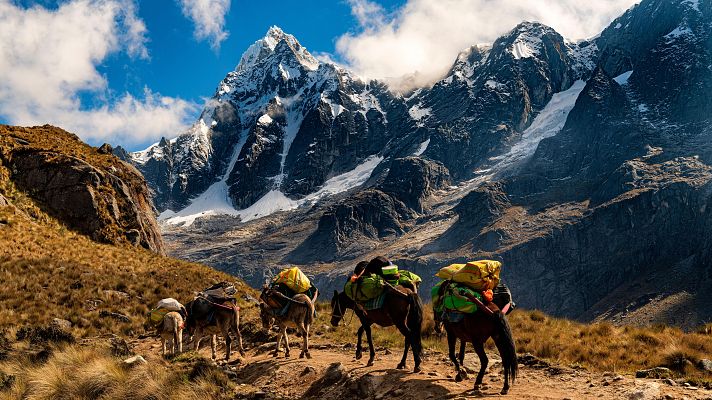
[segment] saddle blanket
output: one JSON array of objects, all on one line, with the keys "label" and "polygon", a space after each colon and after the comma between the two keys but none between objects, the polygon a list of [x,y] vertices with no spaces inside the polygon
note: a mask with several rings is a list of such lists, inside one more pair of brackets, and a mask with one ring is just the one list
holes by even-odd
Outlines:
[{"label": "saddle blanket", "polygon": [[362,304],[363,308],[368,311],[373,310],[379,309],[383,307],[384,301],[386,296],[386,292],[384,292],[377,297],[373,299],[367,301]]},{"label": "saddle blanket", "polygon": [[460,322],[464,319],[465,313],[455,311],[451,311],[447,310],[443,312],[441,317],[442,321],[446,321],[452,323],[456,323]]}]

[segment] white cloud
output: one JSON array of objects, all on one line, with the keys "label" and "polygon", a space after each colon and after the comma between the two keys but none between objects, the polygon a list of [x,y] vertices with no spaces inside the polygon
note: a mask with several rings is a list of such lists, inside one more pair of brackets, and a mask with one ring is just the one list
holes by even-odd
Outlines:
[{"label": "white cloud", "polygon": [[337,51],[360,75],[383,79],[396,78],[417,72],[418,84],[429,83],[441,76],[452,64],[458,52],[474,44],[491,42],[523,21],[538,21],[554,28],[566,38],[588,38],[598,33],[617,16],[640,0],[526,0],[408,0],[406,4],[391,14],[387,14],[383,8],[370,0],[348,0],[353,13],[360,25],[360,32],[342,35],[337,42]]},{"label": "white cloud", "polygon": [[184,16],[191,19],[195,25],[194,37],[198,40],[208,40],[213,49],[219,49],[220,43],[228,37],[228,33],[224,28],[226,14],[229,12],[231,0],[179,0]]},{"label": "white cloud", "polygon": [[[173,136],[184,127],[193,111],[193,105],[183,100],[160,96],[146,90],[141,99],[125,93],[116,100],[111,100],[106,78],[96,68],[110,55],[123,50],[133,57],[147,58],[145,23],[136,16],[134,0],[74,0],[62,3],[55,11],[38,6],[23,8],[7,0],[0,0],[0,97],[0,116],[13,124],[26,125],[50,123],[76,133],[86,140],[97,142],[102,140],[132,144],[145,143],[164,135]],[[86,93],[98,100],[105,99],[99,106],[87,109],[82,107],[80,95]]]}]

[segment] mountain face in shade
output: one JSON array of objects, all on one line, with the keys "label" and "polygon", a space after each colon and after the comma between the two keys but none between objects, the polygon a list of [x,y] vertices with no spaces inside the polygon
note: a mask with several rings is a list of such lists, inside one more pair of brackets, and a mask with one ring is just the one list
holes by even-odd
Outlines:
[{"label": "mountain face in shade", "polygon": [[672,322],[687,327],[712,319],[711,249],[712,206],[712,0],[644,0],[608,25],[594,40],[569,42],[551,28],[525,21],[489,45],[472,46],[458,55],[447,75],[433,85],[404,94],[395,93],[379,82],[362,80],[345,69],[313,58],[294,38],[275,28],[246,52],[235,71],[229,73],[193,128],[173,140],[164,140],[143,152],[123,155],[142,170],[153,188],[157,207],[166,212],[162,228],[176,255],[201,261],[242,276],[257,284],[283,264],[295,264],[310,272],[321,289],[338,288],[357,261],[382,254],[423,276],[426,287],[434,283],[433,273],[445,264],[479,258],[498,258],[505,264],[503,274],[522,306],[585,320],[606,319],[622,323]]}]

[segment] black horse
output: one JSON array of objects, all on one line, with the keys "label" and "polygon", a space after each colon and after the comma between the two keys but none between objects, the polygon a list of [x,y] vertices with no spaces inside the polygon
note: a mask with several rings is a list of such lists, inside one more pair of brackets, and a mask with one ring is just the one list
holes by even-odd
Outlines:
[{"label": "black horse", "polygon": [[421,330],[423,318],[423,306],[417,294],[408,288],[399,286],[395,287],[387,287],[383,305],[381,308],[367,311],[351,299],[343,292],[334,291],[331,303],[332,312],[331,325],[338,326],[347,309],[352,309],[362,323],[357,335],[356,359],[360,359],[362,355],[362,336],[365,331],[368,340],[370,356],[367,366],[372,366],[375,358],[375,352],[372,339],[371,325],[375,324],[385,327],[395,325],[405,338],[403,358],[396,368],[401,369],[406,368],[406,361],[409,349],[412,345],[412,351],[415,364],[415,373],[420,371],[422,345],[421,340]]}]

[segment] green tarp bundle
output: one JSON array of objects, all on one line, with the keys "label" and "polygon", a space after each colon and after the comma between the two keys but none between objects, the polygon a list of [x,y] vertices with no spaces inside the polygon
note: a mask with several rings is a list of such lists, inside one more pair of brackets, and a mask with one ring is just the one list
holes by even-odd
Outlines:
[{"label": "green tarp bundle", "polygon": [[[482,301],[482,295],[476,291],[463,284],[449,281],[442,281],[435,285],[431,291],[432,302],[435,313],[440,313],[446,310],[467,313],[474,313],[477,309],[477,305],[466,297],[468,295],[474,297]],[[441,290],[441,286],[446,284],[446,282],[450,283],[446,287]]]},{"label": "green tarp bundle", "polygon": [[378,297],[383,291],[385,284],[385,282],[383,278],[375,274],[371,274],[369,275],[365,275],[354,281],[350,280],[345,284],[344,291],[348,297],[357,302],[364,302]]}]

